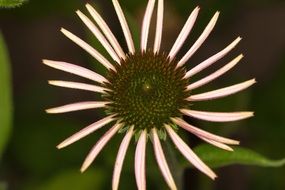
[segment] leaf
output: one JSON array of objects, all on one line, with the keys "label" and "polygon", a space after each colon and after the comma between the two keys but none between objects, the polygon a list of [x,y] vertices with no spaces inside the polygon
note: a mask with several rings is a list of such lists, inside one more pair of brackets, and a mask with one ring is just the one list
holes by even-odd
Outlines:
[{"label": "leaf", "polygon": [[8,54],[1,32],[0,35],[0,85],[1,89],[0,98],[0,158],[2,153],[9,136],[11,128],[12,114],[12,107],[11,88],[10,67],[9,63]]},{"label": "leaf", "polygon": [[104,189],[105,185],[107,184],[109,185],[106,180],[106,170],[96,168],[98,169],[94,170],[90,170],[84,173],[83,174],[78,171],[71,170],[65,171],[54,176],[49,180],[38,187],[31,187],[28,189],[47,190],[72,189],[89,190],[100,189]]},{"label": "leaf", "polygon": [[5,182],[1,182],[0,180],[0,190],[7,190],[7,184]]},{"label": "leaf", "polygon": [[0,0],[0,7],[7,8],[13,8],[21,6],[23,3],[27,2],[27,0]]},{"label": "leaf", "polygon": [[219,149],[210,145],[204,144],[195,148],[194,150],[197,155],[211,167],[214,168],[230,165],[235,164],[249,165],[265,167],[280,167],[285,165],[285,159],[277,160],[272,160],[265,157],[264,156],[249,149],[244,148],[240,147],[235,147],[233,152],[230,152]]}]

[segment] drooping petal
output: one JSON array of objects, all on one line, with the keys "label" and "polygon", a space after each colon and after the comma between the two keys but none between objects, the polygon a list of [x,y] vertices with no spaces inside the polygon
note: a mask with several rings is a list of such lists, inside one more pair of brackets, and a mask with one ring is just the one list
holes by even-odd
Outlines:
[{"label": "drooping petal", "polygon": [[152,133],[153,141],[153,146],[155,154],[156,160],[162,173],[165,180],[171,190],[176,190],[177,188],[176,186],[173,178],[169,168],[164,154],[163,151],[160,141],[158,136],[157,131],[154,127],[151,132]]},{"label": "drooping petal", "polygon": [[146,148],[147,137],[146,134],[146,130],[144,130],[140,135],[139,139],[137,143],[135,154],[135,174],[136,182],[138,190],[146,190],[146,185],[145,166]]},{"label": "drooping petal", "polygon": [[77,14],[84,23],[90,30],[95,36],[106,50],[112,58],[114,60],[118,63],[120,63],[120,59],[113,49],[110,45],[109,43],[96,26],[90,19],[79,10],[76,11]]},{"label": "drooping petal", "polygon": [[184,157],[198,169],[203,173],[210,177],[211,179],[215,179],[217,177],[215,173],[198,157],[176,133],[170,126],[165,126],[169,135],[173,142],[176,146],[179,151],[184,155]]},{"label": "drooping petal", "polygon": [[200,8],[198,7],[196,7],[192,12],[188,18],[180,33],[177,38],[171,50],[170,49],[169,57],[171,61],[176,55],[177,53],[178,52],[185,41],[191,30],[192,29],[198,15]]},{"label": "drooping petal", "polygon": [[78,132],[74,134],[65,140],[56,147],[59,149],[63,148],[77,141],[93,132],[104,126],[114,120],[114,115],[110,115],[84,128]]},{"label": "drooping petal", "polygon": [[129,51],[129,52],[133,54],[135,51],[134,44],[129,27],[128,26],[126,19],[122,10],[118,1],[119,0],[112,0],[114,7],[118,17],[120,23],[126,40]]},{"label": "drooping petal", "polygon": [[212,19],[210,20],[209,24],[208,24],[203,32],[197,40],[188,51],[182,58],[178,63],[177,67],[178,66],[181,66],[185,64],[189,59],[198,49],[203,43],[207,38],[213,29],[217,21],[219,14],[219,12],[216,12]]},{"label": "drooping petal", "polygon": [[238,84],[227,87],[212,91],[204,93],[193,95],[192,95],[186,99],[189,101],[202,101],[215,99],[223,97],[234,94],[245,89],[249,87],[255,83],[256,83],[256,81],[255,79],[251,79],[251,80],[246,81]]},{"label": "drooping petal", "polygon": [[222,143],[217,142],[206,138],[200,137],[200,138],[208,143],[213,145],[219,148],[229,151],[233,151],[233,149],[227,145]]},{"label": "drooping petal", "polygon": [[106,93],[105,92],[107,89],[104,88],[99,86],[93,85],[82,83],[77,82],[63,81],[52,80],[47,82],[50,83],[48,84],[55,86],[63,87],[68,88],[77,89],[89,91],[102,93]]},{"label": "drooping petal", "polygon": [[164,7],[164,0],[158,0],[157,18],[156,23],[156,29],[154,45],[154,53],[158,53],[160,49],[162,36],[163,21]]},{"label": "drooping petal", "polygon": [[[229,45],[221,51],[210,57],[193,68],[187,72],[188,77],[191,77],[204,69],[208,67],[222,58],[227,54],[240,42],[241,38],[242,37],[239,37],[236,39]],[[177,66],[182,66],[181,64]]]},{"label": "drooping petal", "polygon": [[179,118],[172,118],[172,121],[181,127],[190,132],[199,137],[201,137],[215,141],[222,143],[236,145],[240,144],[239,143],[239,141],[234,140],[226,138],[210,133],[198,128],[191,125],[187,123],[183,120]]},{"label": "drooping petal", "polygon": [[80,170],[82,172],[84,172],[91,164],[95,159],[100,152],[109,141],[117,132],[121,127],[122,125],[117,123],[104,134],[94,146],[89,153],[84,161],[84,162]]},{"label": "drooping petal", "polygon": [[66,62],[47,60],[42,60],[44,64],[54,68],[60,70],[77,75],[94,81],[100,83],[108,82],[108,80],[104,77],[88,69],[72,64]]},{"label": "drooping petal", "polygon": [[69,31],[63,28],[61,28],[61,32],[67,37],[79,46],[86,51],[98,61],[105,67],[108,69],[111,69],[115,71],[115,69],[113,65],[102,55],[96,50],[84,41]]},{"label": "drooping petal", "polygon": [[105,107],[109,102],[89,101],[85,101],[87,102],[81,102],[69,104],[58,107],[47,109],[46,112],[49,113],[53,114],[58,113],[63,113],[75,111],[90,109],[99,108]]},{"label": "drooping petal", "polygon": [[115,164],[113,173],[112,186],[112,190],[117,190],[119,186],[119,182],[122,168],[126,153],[128,147],[131,139],[133,135],[133,131],[134,127],[131,127],[128,131],[121,143],[117,156]]},{"label": "drooping petal", "polygon": [[126,57],[124,52],[121,47],[116,38],[106,23],[100,15],[90,4],[86,4],[86,7],[90,14],[96,22],[108,40],[116,52],[119,56],[120,58],[125,59]]},{"label": "drooping petal", "polygon": [[148,38],[150,23],[154,7],[155,3],[155,0],[149,0],[147,5],[143,21],[141,35],[141,51],[144,52],[146,51]]},{"label": "drooping petal", "polygon": [[193,110],[181,109],[180,111],[184,114],[191,117],[203,120],[215,122],[227,122],[236,121],[248,118],[253,116],[253,112],[228,112],[230,113],[224,112],[215,112],[199,111]]},{"label": "drooping petal", "polygon": [[[203,85],[208,83],[219,77],[228,71],[236,65],[243,57],[243,55],[240,55],[226,65],[219,69],[213,73],[203,78],[198,81],[191,84],[187,86],[187,90],[192,90],[197,88],[203,86]],[[186,72],[185,78],[189,78],[188,77]]]}]

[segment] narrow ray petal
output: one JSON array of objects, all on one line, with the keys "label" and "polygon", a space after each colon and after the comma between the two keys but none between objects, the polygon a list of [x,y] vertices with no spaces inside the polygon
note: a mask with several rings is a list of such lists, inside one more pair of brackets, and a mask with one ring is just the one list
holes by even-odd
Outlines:
[{"label": "narrow ray petal", "polygon": [[118,0],[112,0],[114,7],[118,17],[120,23],[126,40],[129,51],[129,52],[133,54],[135,51],[134,44],[129,27],[128,26],[126,19],[122,10],[119,4]]},{"label": "narrow ray petal", "polygon": [[109,123],[114,120],[113,117],[115,115],[110,115],[112,116],[108,116],[86,127],[71,136],[58,145],[57,148],[60,149],[65,147],[77,141],[93,132]]},{"label": "narrow ray petal", "polygon": [[198,128],[191,125],[187,123],[183,120],[179,118],[172,118],[173,123],[174,122],[181,127],[190,132],[199,137],[201,137],[212,140],[222,143],[236,145],[240,144],[239,143],[239,141],[234,140],[226,138],[210,133]]},{"label": "narrow ray petal", "polygon": [[192,95],[186,99],[189,101],[202,101],[215,99],[223,97],[234,94],[247,88],[256,83],[256,80],[254,79],[252,79],[241,83],[223,88],[216,90],[204,93],[193,95]]},{"label": "narrow ray petal", "polygon": [[114,168],[112,183],[112,190],[117,190],[119,186],[119,182],[122,168],[126,153],[128,147],[133,134],[133,128],[135,127],[131,127],[123,139],[118,152]]},{"label": "narrow ray petal", "polygon": [[149,0],[147,6],[144,17],[142,26],[141,37],[141,50],[142,52],[146,51],[148,38],[150,23],[154,7],[155,3],[155,0]]},{"label": "narrow ray petal", "polygon": [[215,173],[198,157],[176,133],[171,127],[167,126],[166,127],[167,131],[174,144],[175,144],[179,151],[183,154],[186,159],[190,162],[198,169],[202,172],[207,175],[212,179],[214,179],[217,177]]},{"label": "narrow ray petal", "polygon": [[158,0],[157,18],[156,25],[156,29],[154,45],[154,53],[158,53],[160,49],[162,36],[163,21],[164,7],[164,0]]},{"label": "narrow ray petal", "polygon": [[137,143],[135,154],[135,174],[136,182],[138,190],[146,190],[146,185],[145,166],[146,148],[147,137],[146,134],[146,130],[144,130],[140,135],[139,139]]},{"label": "narrow ray petal", "polygon": [[192,12],[188,18],[184,26],[176,40],[171,50],[170,49],[169,58],[172,60],[180,49],[181,47],[185,41],[191,30],[195,22],[199,12],[200,8],[198,7],[196,7]]},{"label": "narrow ray petal", "polygon": [[163,151],[160,141],[158,136],[157,131],[154,127],[151,132],[152,132],[153,140],[153,146],[155,154],[156,159],[160,169],[164,177],[164,178],[168,185],[171,190],[176,190],[177,188],[176,186],[173,178],[169,168],[164,154]]},{"label": "narrow ray petal", "polygon": [[77,89],[96,92],[102,93],[106,93],[104,91],[108,90],[104,88],[99,86],[93,85],[82,83],[66,81],[62,81],[52,80],[47,82],[51,85],[62,87]]},{"label": "narrow ray petal", "polygon": [[105,107],[109,102],[89,101],[85,101],[87,102],[81,102],[69,104],[58,107],[47,109],[46,112],[49,113],[53,114],[58,113],[63,113],[75,111],[90,109],[99,108]]},{"label": "narrow ray petal", "polygon": [[213,29],[217,21],[219,15],[219,11],[218,13],[217,11],[203,32],[197,40],[188,51],[182,58],[178,63],[177,67],[178,66],[181,66],[185,64],[189,59],[197,50],[203,43],[207,38]]},{"label": "narrow ray petal", "polygon": [[104,66],[108,69],[111,69],[115,71],[115,69],[113,65],[103,56],[96,50],[84,41],[72,33],[67,30],[63,28],[62,27],[61,31],[63,34],[79,46],[86,51],[98,61]]},{"label": "narrow ray petal", "polygon": [[84,161],[84,162],[80,170],[82,172],[84,172],[91,164],[95,159],[100,152],[109,141],[117,132],[121,127],[123,125],[119,124],[116,124],[106,132],[99,140],[94,146],[89,153]]},{"label": "narrow ray petal", "polygon": [[65,62],[56,61],[48,60],[42,60],[44,64],[54,68],[60,70],[67,72],[83,77],[100,83],[107,82],[108,82],[108,80],[102,76],[88,69],[72,64]]},{"label": "narrow ray petal", "polygon": [[[191,84],[187,86],[187,90],[192,90],[197,88],[203,86],[203,85],[208,83],[219,77],[228,71],[236,65],[243,57],[243,55],[241,55],[237,57],[229,63],[213,73],[203,78],[198,81]],[[185,78],[187,78],[187,74],[186,73]]]},{"label": "narrow ray petal", "polygon": [[236,121],[248,118],[253,116],[253,112],[228,112],[230,113],[222,112],[215,112],[199,111],[193,110],[181,109],[180,111],[184,114],[188,116],[203,120],[215,122],[227,122]]},{"label": "narrow ray petal", "polygon": [[[191,77],[204,69],[208,67],[222,58],[227,54],[240,42],[241,38],[242,37],[239,37],[236,39],[229,45],[221,51],[210,57],[193,68],[187,72],[187,76],[190,77]],[[182,66],[181,64],[177,66]]]},{"label": "narrow ray petal", "polygon": [[212,145],[225,150],[229,151],[233,151],[233,149],[229,146],[225,144],[214,141],[206,138],[200,137],[201,139],[210,144],[212,144]]},{"label": "narrow ray petal", "polygon": [[90,4],[86,4],[86,7],[90,14],[96,22],[101,29],[104,34],[110,43],[113,47],[116,52],[119,56],[120,58],[125,59],[126,57],[124,52],[121,47],[116,38],[106,23],[100,15]]},{"label": "narrow ray petal", "polygon": [[106,50],[110,55],[113,59],[114,60],[118,63],[120,63],[120,59],[104,36],[102,34],[98,28],[93,23],[90,19],[79,10],[76,11],[77,14],[84,23],[90,30],[95,36]]}]

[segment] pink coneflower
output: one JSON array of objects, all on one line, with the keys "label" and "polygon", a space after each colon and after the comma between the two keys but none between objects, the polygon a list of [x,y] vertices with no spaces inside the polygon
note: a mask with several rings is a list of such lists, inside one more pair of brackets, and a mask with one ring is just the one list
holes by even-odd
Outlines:
[{"label": "pink coneflower", "polygon": [[230,145],[236,145],[240,142],[209,133],[190,124],[183,120],[183,115],[203,120],[217,122],[229,122],[243,119],[253,116],[253,112],[234,112],[224,113],[192,110],[191,105],[196,102],[221,98],[238,92],[245,89],[255,83],[254,79],[216,90],[195,95],[193,91],[219,77],[235,66],[243,56],[239,55],[227,64],[213,73],[195,82],[189,84],[189,79],[193,76],[222,58],[237,45],[241,38],[239,37],[221,51],[213,55],[190,70],[186,70],[184,65],[203,43],[211,32],[219,16],[217,11],[198,39],[182,58],[175,57],[193,27],[199,11],[199,7],[195,8],[187,20],[169,53],[160,51],[162,36],[164,4],[163,0],[158,0],[156,22],[156,28],[154,44],[151,44],[148,40],[150,23],[155,5],[155,0],[149,0],[145,13],[142,25],[140,51],[135,50],[133,39],[123,12],[117,0],[112,1],[126,40],[128,51],[124,52],[113,33],[102,18],[91,5],[87,4],[86,8],[96,23],[92,21],[80,11],[75,12],[100,42],[110,55],[110,60],[101,55],[98,51],[78,37],[65,29],[60,29],[63,34],[89,53],[108,70],[108,74],[103,76],[95,72],[79,66],[64,62],[47,60],[43,60],[43,63],[51,67],[89,79],[96,84],[89,84],[66,81],[48,81],[52,85],[90,91],[102,94],[100,101],[89,101],[70,104],[54,108],[48,109],[47,113],[61,113],[88,109],[103,108],[106,113],[106,117],[86,127],[60,143],[57,148],[61,149],[75,142],[108,124],[114,123],[94,146],[86,158],[81,168],[82,172],[86,170],[111,138],[117,133],[126,133],[119,148],[114,169],[112,188],[118,189],[120,175],[126,153],[131,139],[135,136],[137,141],[134,166],[137,187],[141,190],[146,189],[145,161],[148,138],[150,138],[158,165],[165,180],[170,189],[177,189],[169,168],[160,141],[166,139],[167,134],[183,156],[198,169],[212,179],[216,178],[216,174],[205,164],[177,134],[179,128],[185,129],[201,139],[213,145],[232,152]]}]

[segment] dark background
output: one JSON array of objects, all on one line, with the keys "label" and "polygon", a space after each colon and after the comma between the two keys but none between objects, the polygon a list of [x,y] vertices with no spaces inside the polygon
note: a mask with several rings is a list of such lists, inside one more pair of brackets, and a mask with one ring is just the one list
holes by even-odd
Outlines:
[{"label": "dark background", "polygon": [[[105,130],[101,130],[65,149],[59,151],[54,147],[65,138],[87,125],[102,117],[102,111],[84,111],[59,115],[48,115],[43,111],[47,108],[83,100],[93,100],[95,95],[91,93],[48,86],[47,79],[79,79],[62,72],[51,69],[41,63],[42,58],[66,61],[90,68],[94,67],[92,58],[60,33],[60,27],[64,27],[101,49],[87,29],[73,11],[79,9],[88,15],[84,6],[86,2],[92,3],[110,25],[115,34],[126,50],[125,43],[111,1],[102,0],[86,1],[72,0],[50,1],[31,0],[20,8],[0,10],[0,28],[5,38],[9,51],[12,65],[14,110],[13,131],[0,166],[0,180],[6,183],[9,189],[30,190],[48,190],[69,189],[73,190],[110,189],[113,166],[121,136],[117,135],[104,149],[86,173],[80,174],[79,169],[88,151]],[[194,121],[190,121],[206,129],[215,128],[219,134],[234,137],[241,140],[241,145],[252,149],[272,159],[277,159],[285,156],[284,146],[285,136],[285,87],[285,0],[181,0],[177,1],[167,0],[166,5],[162,48],[168,52],[188,16],[195,6],[200,5],[201,11],[194,28],[181,52],[180,57],[197,38],[216,10],[222,11],[219,20],[213,32],[204,44],[188,63],[186,67],[190,68],[218,51],[227,45],[238,36],[244,37],[236,49],[217,64],[217,68],[224,64],[240,53],[244,53],[245,57],[234,69],[219,79],[200,89],[204,91],[234,84],[251,78],[256,77],[258,82],[254,87],[236,95],[221,100],[193,105],[196,108],[206,109],[216,111],[254,110],[257,115],[253,118],[242,122],[226,124],[216,124]],[[214,182],[192,168],[185,171],[183,180],[186,189],[219,189],[244,190],[251,189],[265,190],[269,189],[276,190],[285,189],[285,168],[261,168],[250,166],[233,165],[215,170],[220,177]],[[138,32],[147,1],[121,0],[121,6],[127,13],[133,29],[133,35],[138,36]],[[150,189],[165,189],[166,187],[156,165],[149,145],[148,150],[147,182]],[[121,189],[135,189],[135,181],[133,169],[134,144],[127,154],[120,185]],[[189,135],[189,142],[197,145],[201,142]],[[100,68],[96,67],[97,72],[105,72]],[[154,26],[151,33],[153,38]]]}]

